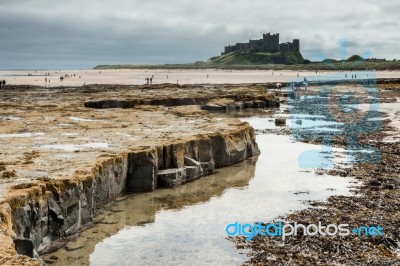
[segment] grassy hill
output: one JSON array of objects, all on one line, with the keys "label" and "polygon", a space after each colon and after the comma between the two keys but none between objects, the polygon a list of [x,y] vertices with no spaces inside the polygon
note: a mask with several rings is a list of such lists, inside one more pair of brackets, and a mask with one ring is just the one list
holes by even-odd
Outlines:
[{"label": "grassy hill", "polygon": [[223,66],[236,65],[253,65],[276,64],[296,64],[303,63],[304,59],[300,53],[292,52],[278,52],[274,53],[258,52],[254,53],[236,52],[232,52],[227,54],[215,57],[210,58],[205,64],[219,65]]},{"label": "grassy hill", "polygon": [[387,62],[362,62],[358,64],[355,64],[351,62],[347,62],[329,63],[323,62],[304,64],[295,64],[291,65],[279,64],[231,64],[233,65],[225,64],[217,64],[202,62],[183,64],[169,64],[147,65],[132,65],[128,64],[122,65],[98,65],[93,68],[98,70],[105,69],[212,69],[223,69],[256,70],[256,69],[263,70],[309,70],[313,71],[318,70],[331,70],[335,71],[342,70],[400,70],[400,61],[389,61]]},{"label": "grassy hill", "polygon": [[194,63],[180,64],[139,65],[98,65],[93,69],[208,69],[238,69],[242,70],[249,69],[272,70],[332,70],[336,71],[343,70],[400,70],[400,60],[387,61],[383,62],[370,62],[366,61],[361,57],[357,55],[352,56],[344,60],[326,59],[321,62],[312,62],[303,59],[302,54],[293,52],[277,53],[265,53],[261,52],[255,53],[246,53],[232,52],[225,55],[213,57],[206,61],[199,61]]}]

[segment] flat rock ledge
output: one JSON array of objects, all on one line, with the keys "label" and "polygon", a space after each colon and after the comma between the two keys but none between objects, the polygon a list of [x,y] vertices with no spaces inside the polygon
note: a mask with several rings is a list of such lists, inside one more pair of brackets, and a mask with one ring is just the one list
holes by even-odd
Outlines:
[{"label": "flat rock ledge", "polygon": [[72,178],[64,179],[50,179],[42,178],[33,183],[14,185],[12,193],[7,193],[0,203],[0,260],[0,264],[13,265],[37,265],[44,264],[39,255],[57,248],[69,239],[77,236],[79,232],[91,226],[98,207],[122,194],[133,192],[137,193],[151,191],[160,187],[173,187],[211,173],[217,168],[233,164],[259,153],[253,128],[245,122],[233,130],[197,135],[187,139],[174,141],[160,145],[151,146],[127,151],[115,156],[97,159],[90,173],[82,173],[76,172]]}]

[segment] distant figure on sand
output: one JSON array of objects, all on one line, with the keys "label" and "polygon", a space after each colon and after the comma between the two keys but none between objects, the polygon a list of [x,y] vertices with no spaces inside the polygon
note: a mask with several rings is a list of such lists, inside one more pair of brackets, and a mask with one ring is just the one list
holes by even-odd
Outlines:
[{"label": "distant figure on sand", "polygon": [[62,82],[64,78],[63,76],[60,76],[60,82]]},{"label": "distant figure on sand", "polygon": [[2,80],[0,80],[0,89],[2,86],[3,85]]},{"label": "distant figure on sand", "polygon": [[150,77],[150,84],[152,84],[153,77],[153,75],[151,79]]},{"label": "distant figure on sand", "polygon": [[[282,84],[280,83],[276,83],[276,89],[278,92],[282,92],[281,91]],[[274,90],[275,92],[275,89]]]},{"label": "distant figure on sand", "polygon": [[2,84],[3,82],[2,86],[5,87],[6,83],[6,81],[4,79],[3,81]]},{"label": "distant figure on sand", "polygon": [[305,90],[308,90],[308,83],[307,82],[303,82],[303,84],[305,88]]}]

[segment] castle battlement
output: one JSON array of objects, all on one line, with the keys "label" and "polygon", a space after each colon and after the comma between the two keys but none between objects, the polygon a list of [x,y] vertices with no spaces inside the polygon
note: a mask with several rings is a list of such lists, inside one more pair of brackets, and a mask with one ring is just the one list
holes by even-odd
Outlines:
[{"label": "castle battlement", "polygon": [[267,33],[263,34],[263,38],[258,40],[250,40],[246,43],[236,43],[235,45],[231,45],[225,46],[224,52],[221,55],[229,53],[234,51],[253,52],[285,52],[287,51],[300,52],[300,39],[293,39],[293,42],[279,43],[279,33],[273,34]]}]

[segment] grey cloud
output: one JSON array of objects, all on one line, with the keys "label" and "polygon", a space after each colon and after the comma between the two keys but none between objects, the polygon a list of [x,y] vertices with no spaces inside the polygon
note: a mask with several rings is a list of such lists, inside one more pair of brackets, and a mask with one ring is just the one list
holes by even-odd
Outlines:
[{"label": "grey cloud", "polygon": [[279,31],[282,41],[289,41],[294,38],[301,38],[301,51],[305,57],[314,60],[321,54],[331,57],[340,58],[339,40],[348,40],[348,55],[371,50],[374,57],[385,57],[389,59],[399,57],[396,44],[400,41],[398,16],[399,4],[387,3],[383,1],[368,0],[324,2],[314,0],[290,1],[254,0],[255,1],[233,0],[229,1],[217,0],[190,1],[186,0],[158,0],[148,1],[140,0],[88,1],[14,0],[0,2],[0,68],[89,68],[97,64],[124,63],[142,64],[151,63],[182,63],[203,60],[219,54],[225,45],[261,37],[261,33]]}]

